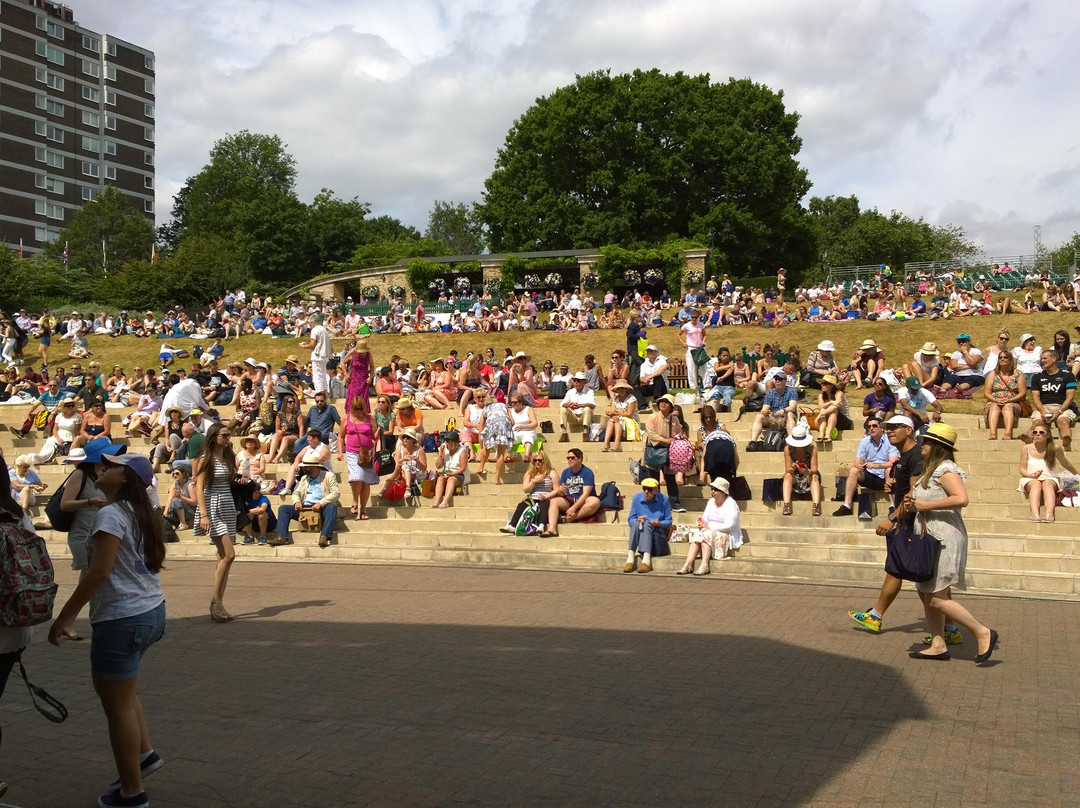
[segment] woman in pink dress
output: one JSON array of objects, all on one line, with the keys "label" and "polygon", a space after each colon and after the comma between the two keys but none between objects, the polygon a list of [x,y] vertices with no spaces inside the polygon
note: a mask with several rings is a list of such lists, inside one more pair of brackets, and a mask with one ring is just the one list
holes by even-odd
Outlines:
[{"label": "woman in pink dress", "polygon": [[367,402],[370,381],[371,355],[366,339],[357,339],[354,346],[348,350],[342,362],[347,367],[346,397],[345,408],[348,412],[353,397],[360,394]]}]

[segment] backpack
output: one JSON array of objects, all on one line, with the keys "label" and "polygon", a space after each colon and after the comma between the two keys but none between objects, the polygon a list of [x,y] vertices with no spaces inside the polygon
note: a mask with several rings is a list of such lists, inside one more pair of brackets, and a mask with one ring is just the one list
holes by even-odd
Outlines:
[{"label": "backpack", "polygon": [[53,606],[58,587],[54,579],[53,567],[43,538],[25,528],[20,519],[4,514],[0,520],[0,625],[19,628],[34,626],[52,620]]},{"label": "backpack", "polygon": [[783,451],[787,433],[785,428],[777,426],[770,426],[763,435],[764,451],[779,452]]},{"label": "backpack", "polygon": [[515,527],[515,535],[520,536],[530,536],[534,535],[538,532],[537,523],[540,509],[538,501],[530,500],[519,517]]},{"label": "backpack", "polygon": [[684,473],[690,472],[694,464],[694,453],[693,446],[686,437],[680,435],[669,444],[669,454],[668,467],[671,472]]},{"label": "backpack", "polygon": [[201,359],[204,352],[204,349],[202,345],[195,345],[192,350],[192,354],[193,358],[197,359]]},{"label": "backpack", "polygon": [[736,421],[740,420],[743,414],[749,412],[759,412],[762,410],[764,401],[764,395],[752,398],[743,400],[739,413],[736,419]]},{"label": "backpack", "polygon": [[423,445],[425,452],[437,452],[439,445],[439,441],[437,436],[433,433],[425,433]]},{"label": "backpack", "polygon": [[601,488],[599,497],[602,511],[611,511],[615,513],[615,521],[618,521],[618,512],[623,508],[623,497],[614,481],[608,481],[603,484]]}]

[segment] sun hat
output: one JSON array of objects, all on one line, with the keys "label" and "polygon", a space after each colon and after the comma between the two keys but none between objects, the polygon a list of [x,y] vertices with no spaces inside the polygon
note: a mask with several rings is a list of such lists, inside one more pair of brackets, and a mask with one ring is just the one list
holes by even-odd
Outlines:
[{"label": "sun hat", "polygon": [[826,374],[821,377],[820,383],[828,383],[834,386],[838,386],[838,381],[836,377],[832,374]]},{"label": "sun hat", "polygon": [[514,358],[527,358],[528,355],[523,351],[519,351],[515,354]]},{"label": "sun hat", "polygon": [[730,483],[726,478],[718,477],[710,483],[710,487],[715,490],[721,491],[726,494],[730,494]]},{"label": "sun hat", "polygon": [[458,430],[454,429],[444,431],[441,437],[444,442],[451,442],[460,443],[460,436]]},{"label": "sun hat", "polygon": [[862,344],[859,349],[860,351],[871,350],[877,350],[878,348],[876,342],[872,339],[866,339]]},{"label": "sun hat", "polygon": [[790,435],[786,438],[786,442],[789,446],[797,448],[809,445],[813,441],[808,427],[803,424],[797,424],[792,430]]},{"label": "sun hat", "polygon": [[1023,333],[1020,340],[1021,347],[1025,343],[1030,340],[1034,340],[1035,336],[1030,333]]},{"label": "sun hat", "polygon": [[260,368],[268,371],[269,369],[269,365],[265,362],[259,362],[256,366]]},{"label": "sun hat", "polygon": [[122,465],[130,468],[145,486],[149,486],[155,484],[155,477],[151,461],[145,456],[135,453],[128,454],[105,454],[100,457],[100,462],[109,465]]},{"label": "sun hat", "polygon": [[241,446],[247,446],[250,442],[254,442],[258,446],[260,442],[256,436],[252,435],[245,435],[240,441]]},{"label": "sun hat", "polygon": [[674,406],[676,402],[674,396],[669,393],[656,399],[657,404],[662,401],[665,401]]},{"label": "sun hat", "polygon": [[653,344],[648,344],[646,347],[646,351],[657,351],[658,353],[658,348]]},{"label": "sun hat", "polygon": [[402,436],[410,438],[419,441],[419,434],[413,427],[409,427],[402,431]]},{"label": "sun hat", "polygon": [[620,379],[612,385],[612,390],[632,390],[633,388],[626,379]]},{"label": "sun hat", "polygon": [[939,422],[931,424],[923,436],[924,441],[929,440],[954,450],[957,436],[956,430],[947,424]]},{"label": "sun hat", "polygon": [[575,381],[587,381],[588,377],[582,372],[578,372],[573,375],[572,380]]},{"label": "sun hat", "polygon": [[296,355],[291,354],[286,357],[286,363],[291,363],[298,364],[299,361]]},{"label": "sun hat", "polygon": [[887,425],[904,426],[914,430],[914,423],[910,417],[903,415],[894,415],[884,423]]},{"label": "sun hat", "polygon": [[199,408],[194,408],[189,411],[189,416],[203,415],[203,411]]},{"label": "sun hat", "polygon": [[306,466],[321,466],[321,462],[314,452],[307,452],[301,462],[301,465]]},{"label": "sun hat", "polygon": [[905,381],[905,385],[907,389],[913,392],[920,390],[922,387],[920,380],[915,376],[908,376]]},{"label": "sun hat", "polygon": [[76,464],[84,462],[90,462],[95,463],[100,462],[103,454],[120,455],[128,451],[125,445],[111,443],[108,438],[102,437],[87,442],[84,446],[70,450],[68,455],[63,462],[67,464]]},{"label": "sun hat", "polygon": [[644,488],[659,488],[659,483],[657,479],[650,477],[642,479],[640,485]]},{"label": "sun hat", "polygon": [[824,340],[817,345],[817,349],[823,351],[834,351],[835,349],[834,343],[830,340]]},{"label": "sun hat", "polygon": [[967,341],[971,341],[971,336],[965,332],[966,333],[959,333],[956,338],[957,342],[966,340]]},{"label": "sun hat", "polygon": [[931,342],[924,342],[919,352],[926,355],[939,355],[939,351],[935,343]]},{"label": "sun hat", "polygon": [[244,364],[253,367],[257,367],[258,365],[257,361],[253,357],[249,357],[244,360]]},{"label": "sun hat", "polygon": [[395,404],[395,409],[400,410],[406,409],[414,406],[414,402],[410,396],[402,396]]}]

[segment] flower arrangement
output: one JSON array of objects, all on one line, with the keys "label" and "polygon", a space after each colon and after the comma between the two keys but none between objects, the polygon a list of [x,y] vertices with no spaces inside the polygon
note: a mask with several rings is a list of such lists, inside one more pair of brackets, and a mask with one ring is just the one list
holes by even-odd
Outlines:
[{"label": "flower arrangement", "polygon": [[501,291],[502,287],[502,282],[501,278],[489,278],[484,284],[484,288],[488,293],[495,294]]},{"label": "flower arrangement", "polygon": [[393,285],[388,287],[387,292],[389,297],[394,298],[403,298],[405,294],[405,287],[400,285]]},{"label": "flower arrangement", "polygon": [[600,279],[598,275],[590,273],[582,277],[582,285],[588,288],[600,286]]},{"label": "flower arrangement", "polygon": [[379,295],[378,287],[374,285],[368,285],[361,288],[361,293],[364,298],[371,299],[378,299]]},{"label": "flower arrangement", "polygon": [[635,286],[641,284],[641,274],[636,270],[626,270],[623,274],[624,283],[630,286]]},{"label": "flower arrangement", "polygon": [[537,274],[527,274],[524,279],[524,286],[529,289],[536,289],[540,288],[542,284],[540,276]]},{"label": "flower arrangement", "polygon": [[445,292],[446,288],[446,282],[444,278],[439,277],[428,282],[428,291],[434,294],[440,294]]},{"label": "flower arrangement", "polygon": [[660,284],[664,282],[664,274],[660,269],[654,268],[650,268],[645,270],[643,275],[644,283],[651,286]]},{"label": "flower arrangement", "polygon": [[560,273],[556,272],[550,272],[545,276],[544,281],[545,285],[549,287],[555,287],[557,288],[562,286],[562,277]]},{"label": "flower arrangement", "polygon": [[688,270],[684,273],[684,279],[687,284],[700,284],[704,279],[704,275],[703,271],[696,269]]},{"label": "flower arrangement", "polygon": [[458,276],[454,282],[454,287],[460,292],[465,293],[469,291],[471,284],[468,278],[464,276]]}]

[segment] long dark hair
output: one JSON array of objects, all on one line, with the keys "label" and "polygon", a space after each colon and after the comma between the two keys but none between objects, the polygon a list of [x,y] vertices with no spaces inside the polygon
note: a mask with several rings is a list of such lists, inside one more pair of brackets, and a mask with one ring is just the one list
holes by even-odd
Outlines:
[{"label": "long dark hair", "polygon": [[[214,483],[215,467],[213,454],[219,432],[227,427],[218,421],[212,425],[207,432],[205,440],[199,458],[200,464],[200,472],[205,474],[204,490],[213,488]],[[221,459],[231,477],[232,470],[236,468],[235,454],[231,442],[227,441],[221,451]]]},{"label": "long dark hair", "polygon": [[6,511],[20,521],[24,513],[20,504],[13,498],[9,475],[9,469],[2,454],[0,454],[0,511]]},{"label": "long dark hair", "polygon": [[142,543],[144,557],[147,568],[154,573],[158,573],[163,566],[165,555],[165,542],[161,516],[153,508],[144,484],[131,468],[124,466],[125,482],[117,492],[115,501],[123,507],[133,519]]}]

